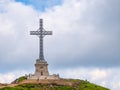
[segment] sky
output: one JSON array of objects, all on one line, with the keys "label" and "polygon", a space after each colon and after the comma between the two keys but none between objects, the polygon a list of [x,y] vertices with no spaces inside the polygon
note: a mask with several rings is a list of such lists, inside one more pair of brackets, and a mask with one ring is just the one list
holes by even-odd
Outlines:
[{"label": "sky", "polygon": [[45,59],[49,65],[49,71],[51,74],[55,73],[59,73],[61,77],[68,78],[77,78],[89,81],[109,88],[112,90],[119,90],[120,88],[120,39],[120,1],[118,0],[0,0],[0,81],[3,83],[9,83],[20,76],[25,74],[34,73],[34,65],[39,53],[38,42],[38,36],[30,36],[30,31],[36,31],[39,27],[39,19],[43,17],[44,29],[47,31],[53,31],[53,36],[44,36],[44,53]]}]

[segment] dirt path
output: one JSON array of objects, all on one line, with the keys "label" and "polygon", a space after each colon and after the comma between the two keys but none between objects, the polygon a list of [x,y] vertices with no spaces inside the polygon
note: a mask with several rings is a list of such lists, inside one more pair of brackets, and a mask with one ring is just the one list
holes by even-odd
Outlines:
[{"label": "dirt path", "polygon": [[51,85],[49,84],[56,85],[69,86],[73,86],[77,84],[76,82],[72,82],[68,80],[25,80],[19,83],[11,84],[5,84],[7,85],[2,84],[1,83],[0,88],[9,87],[14,87],[18,85],[25,84],[44,84]]},{"label": "dirt path", "polygon": [[3,85],[5,84],[2,85],[1,83],[0,88],[9,87],[13,87],[19,85],[17,84],[7,84]]}]

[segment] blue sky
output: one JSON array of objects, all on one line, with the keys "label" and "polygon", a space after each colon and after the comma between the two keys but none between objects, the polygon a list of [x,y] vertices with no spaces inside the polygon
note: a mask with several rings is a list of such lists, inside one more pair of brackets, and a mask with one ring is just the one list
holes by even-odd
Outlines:
[{"label": "blue sky", "polygon": [[49,31],[53,31],[53,36],[46,36],[44,39],[44,53],[45,59],[49,64],[49,69],[50,73],[60,73],[60,77],[75,78],[86,79],[92,82],[111,88],[111,90],[119,90],[120,88],[120,29],[120,0],[61,0],[25,0],[16,0],[18,1],[12,0],[0,0],[0,27],[1,25],[0,34],[0,82],[6,82],[6,78],[10,82],[15,78],[21,75],[32,73],[34,73],[34,66],[35,62],[38,57],[38,51],[39,53],[38,44],[38,36],[31,36],[28,32],[37,30],[39,27],[39,18],[43,18],[44,22],[44,29]]},{"label": "blue sky", "polygon": [[56,6],[57,5],[61,5],[62,4],[62,0],[16,0],[16,2],[21,2],[25,4],[26,5],[32,5],[36,10],[41,11],[45,11],[46,8],[50,8]]}]

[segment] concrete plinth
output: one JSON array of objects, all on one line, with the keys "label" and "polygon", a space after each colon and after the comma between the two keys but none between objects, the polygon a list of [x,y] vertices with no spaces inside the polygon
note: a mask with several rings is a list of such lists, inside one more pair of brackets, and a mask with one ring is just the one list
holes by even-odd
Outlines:
[{"label": "concrete plinth", "polygon": [[36,61],[35,68],[35,74],[31,75],[33,74],[29,74],[28,77],[28,79],[59,79],[59,75],[57,74],[49,75],[48,69],[48,65],[46,61],[44,60],[37,59]]}]

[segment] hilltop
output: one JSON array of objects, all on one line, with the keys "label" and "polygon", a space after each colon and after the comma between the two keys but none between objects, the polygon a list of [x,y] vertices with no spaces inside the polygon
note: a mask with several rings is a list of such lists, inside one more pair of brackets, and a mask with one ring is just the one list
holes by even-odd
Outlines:
[{"label": "hilltop", "polygon": [[28,80],[24,77],[21,77],[17,79],[11,84],[6,85],[0,84],[0,88],[1,88],[0,90],[108,90],[110,89],[94,84],[87,81],[76,79],[67,79],[51,80],[46,80],[48,79],[44,80]]}]

